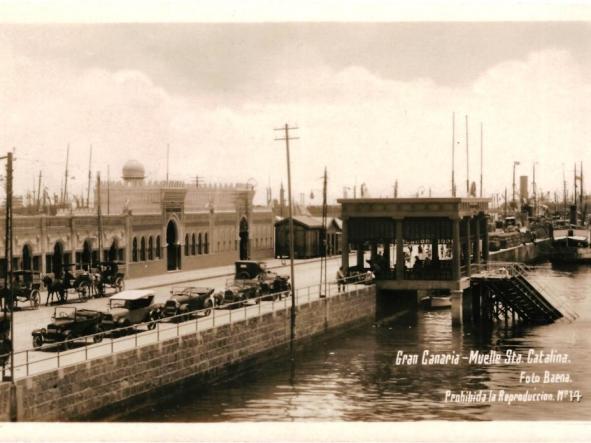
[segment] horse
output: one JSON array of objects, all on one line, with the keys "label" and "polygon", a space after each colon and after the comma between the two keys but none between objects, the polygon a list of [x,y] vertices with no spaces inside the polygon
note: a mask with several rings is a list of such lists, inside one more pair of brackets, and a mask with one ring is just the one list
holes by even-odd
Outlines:
[{"label": "horse", "polygon": [[46,306],[48,306],[50,297],[53,304],[53,298],[54,294],[57,294],[58,302],[63,303],[66,301],[66,287],[65,283],[62,279],[58,278],[53,278],[49,275],[45,275],[42,280],[44,285],[47,287],[48,293],[46,301]]}]

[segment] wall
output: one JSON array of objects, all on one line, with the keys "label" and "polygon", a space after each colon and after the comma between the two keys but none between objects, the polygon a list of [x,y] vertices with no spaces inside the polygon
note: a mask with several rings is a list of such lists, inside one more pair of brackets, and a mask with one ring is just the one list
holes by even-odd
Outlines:
[{"label": "wall", "polygon": [[[253,318],[145,346],[18,380],[16,392],[17,417],[18,421],[63,421],[80,419],[106,411],[111,414],[124,408],[141,405],[141,399],[157,392],[200,377],[214,380],[226,371],[239,369],[240,365],[289,348],[290,328],[290,308]],[[296,339],[301,343],[319,334],[364,321],[371,321],[375,318],[376,304],[375,286],[370,286],[328,298],[317,300],[297,307]],[[0,388],[0,419],[8,418],[8,404],[10,397],[5,395],[10,383],[1,383]]]},{"label": "wall", "polygon": [[529,262],[540,260],[546,257],[550,247],[550,239],[546,239],[533,243],[529,243],[506,249],[489,253],[489,261],[506,261]]}]

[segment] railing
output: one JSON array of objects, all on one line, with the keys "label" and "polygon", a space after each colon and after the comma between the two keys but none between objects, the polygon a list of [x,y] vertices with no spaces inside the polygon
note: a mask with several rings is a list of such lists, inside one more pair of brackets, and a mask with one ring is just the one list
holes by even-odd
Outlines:
[{"label": "railing", "polygon": [[564,296],[557,294],[556,291],[549,288],[538,279],[536,278],[536,274],[530,271],[544,269],[546,268],[532,266],[517,262],[490,262],[480,265],[481,274],[483,270],[486,278],[486,273],[490,273],[498,277],[503,275],[507,278],[514,277],[524,277],[534,289],[539,292],[541,296],[566,318],[571,321],[577,318],[579,315],[570,308],[570,304]]},{"label": "railing", "polygon": [[[110,355],[114,353],[132,349],[177,337],[252,318],[260,317],[265,314],[280,311],[288,311],[291,306],[290,298],[291,290],[262,296],[225,304],[210,308],[188,312],[155,320],[84,336],[75,339],[45,344],[40,347],[14,352],[14,378],[21,378],[46,371]],[[346,277],[340,284],[333,280],[321,286],[317,284],[297,289],[295,297],[295,305],[305,304],[317,299],[337,296],[346,291],[346,285],[355,285],[358,292],[358,286],[366,286],[368,282],[360,282],[358,276]],[[2,354],[0,360],[8,361],[10,354]],[[146,328],[146,331],[135,331],[133,335],[129,333],[137,328]],[[6,363],[2,374],[10,373]],[[51,356],[42,351],[54,352]]]}]

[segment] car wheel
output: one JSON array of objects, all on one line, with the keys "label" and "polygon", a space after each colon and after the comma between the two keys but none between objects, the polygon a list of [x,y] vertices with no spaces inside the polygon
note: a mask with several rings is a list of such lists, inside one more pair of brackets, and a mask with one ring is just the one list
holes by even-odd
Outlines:
[{"label": "car wheel", "polygon": [[122,277],[118,277],[115,279],[114,286],[117,292],[121,292],[124,288],[125,284],[123,279]]},{"label": "car wheel", "polygon": [[87,301],[90,297],[90,286],[88,282],[82,281],[79,285],[77,289],[77,291],[79,295],[80,300],[85,301]]},{"label": "car wheel", "polygon": [[103,328],[101,326],[97,326],[95,330],[95,334],[93,337],[93,342],[95,343],[99,343],[103,340],[104,334]]},{"label": "car wheel", "polygon": [[63,344],[63,350],[68,350],[72,348],[73,342],[71,341],[74,337],[72,333],[71,333],[66,336],[64,341]]},{"label": "car wheel", "polygon": [[43,336],[41,335],[36,335],[34,336],[33,337],[33,348],[40,348],[43,344]]},{"label": "car wheel", "polygon": [[149,321],[147,326],[148,330],[152,330],[156,328],[158,317],[158,316],[156,313],[152,312],[149,315]]},{"label": "car wheel", "polygon": [[204,316],[208,316],[211,314],[212,308],[212,304],[209,300],[204,303],[204,312],[203,310]]},{"label": "car wheel", "polygon": [[35,289],[36,290],[32,290],[30,294],[30,299],[31,307],[34,307],[32,308],[37,309],[39,307],[40,301],[40,291]]}]

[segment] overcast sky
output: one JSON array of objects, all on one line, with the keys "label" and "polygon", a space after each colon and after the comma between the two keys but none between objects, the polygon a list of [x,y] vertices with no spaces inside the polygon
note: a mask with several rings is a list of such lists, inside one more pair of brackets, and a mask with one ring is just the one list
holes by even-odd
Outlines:
[{"label": "overcast sky", "polygon": [[537,182],[544,191],[561,190],[563,162],[571,190],[573,162],[583,160],[591,177],[591,25],[583,23],[429,23],[353,24],[279,24],[0,25],[0,141],[2,148],[16,147],[16,190],[23,193],[33,187],[33,177],[43,168],[44,182],[57,193],[64,171],[67,143],[71,145],[71,187],[78,192],[86,188],[89,148],[93,144],[93,170],[119,178],[124,161],[133,158],[144,163],[149,179],[165,178],[166,146],[170,143],[170,176],[187,180],[199,174],[207,181],[244,181],[255,178],[260,201],[269,182],[276,197],[279,183],[286,180],[285,149],[272,130],[286,123],[299,127],[292,148],[294,195],[320,188],[324,164],[328,167],[330,197],[341,196],[343,187],[365,182],[372,196],[391,196],[394,180],[398,178],[400,196],[413,195],[422,187],[436,196],[450,195],[452,111],[456,113],[456,173],[458,189],[464,191],[466,176],[465,115],[469,115],[470,181],[480,181],[480,122],[484,125],[484,192],[487,196],[511,187],[513,160],[521,161],[517,173],[531,175],[533,162],[537,159]]}]

